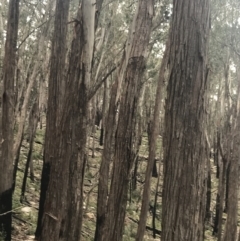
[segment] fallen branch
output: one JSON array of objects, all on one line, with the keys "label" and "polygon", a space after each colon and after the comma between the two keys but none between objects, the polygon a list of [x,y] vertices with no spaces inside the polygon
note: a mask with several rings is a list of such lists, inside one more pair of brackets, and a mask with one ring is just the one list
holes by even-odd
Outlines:
[{"label": "fallen branch", "polygon": [[0,216],[3,216],[15,211],[21,208],[25,207],[26,206],[22,206],[18,207],[9,211],[5,212],[6,213],[1,213]]},{"label": "fallen branch", "polygon": [[[138,223],[140,222],[130,217],[127,218],[129,219],[135,223],[139,224]],[[161,231],[157,229],[155,229],[155,233],[159,235],[161,235]],[[148,226],[146,226],[146,230],[150,231],[154,231],[152,230],[154,229]]]},{"label": "fallen branch", "polygon": [[15,216],[17,215],[13,215],[13,218],[18,220],[22,222],[30,225],[32,226],[35,225],[25,220],[21,219],[22,218]]}]

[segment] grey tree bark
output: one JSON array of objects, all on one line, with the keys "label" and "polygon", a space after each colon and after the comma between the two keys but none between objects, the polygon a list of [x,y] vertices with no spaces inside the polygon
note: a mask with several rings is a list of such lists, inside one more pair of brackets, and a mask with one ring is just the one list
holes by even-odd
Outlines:
[{"label": "grey tree bark", "polygon": [[[46,122],[46,128],[44,150],[44,161],[43,165],[40,192],[39,212],[38,217],[37,228],[35,234],[36,239],[39,239],[42,233],[42,227],[44,215],[44,206],[51,209],[54,215],[60,214],[62,210],[62,197],[64,201],[64,195],[56,198],[55,202],[45,203],[47,198],[51,199],[51,195],[47,197],[47,192],[52,165],[57,165],[58,156],[56,151],[58,147],[57,143],[58,139],[58,135],[59,125],[63,99],[64,85],[64,74],[66,55],[66,48],[67,26],[69,6],[69,0],[57,0],[56,5],[54,27],[50,65],[50,71],[48,91],[48,106]],[[58,240],[53,237],[58,237],[61,221],[55,223],[53,219],[51,225],[55,225],[52,230],[50,224],[48,229],[54,232],[49,235],[50,240]],[[59,189],[56,182],[53,184],[55,189]],[[59,169],[59,174],[61,173]]]},{"label": "grey tree bark", "polygon": [[164,147],[164,176],[162,206],[162,241],[203,241],[204,237],[204,226],[206,194],[205,179],[205,173],[206,159],[208,155],[205,148],[206,142],[204,133],[205,117],[205,95],[207,84],[207,49],[210,25],[210,12],[208,0],[178,0],[173,2],[173,17],[171,25],[170,40],[169,77],[169,81],[167,89],[167,97],[165,109],[165,126]]},{"label": "grey tree bark", "polygon": [[[90,96],[96,89],[91,92],[92,65],[93,61],[95,26],[95,18],[96,10],[95,1],[83,0],[79,6],[77,15],[74,21],[74,34],[69,55],[69,64],[66,77],[64,100],[61,104],[61,108],[58,109],[59,113],[55,121],[59,125],[56,131],[52,155],[54,159],[51,169],[50,177],[44,209],[43,223],[43,227],[40,238],[41,241],[64,240],[79,241],[81,233],[83,206],[83,188],[84,168],[86,160],[86,147],[88,124],[88,109]],[[62,93],[57,92],[58,95]]]},{"label": "grey tree bark", "polygon": [[135,118],[141,84],[141,80],[145,67],[147,55],[147,49],[150,38],[154,5],[154,1],[146,1],[140,0],[138,4],[131,30],[130,30],[128,39],[123,69],[122,76],[118,77],[123,80],[123,88],[120,100],[119,120],[115,137],[115,144],[113,172],[107,207],[107,211],[105,223],[105,231],[99,239],[100,240],[111,240],[118,241],[122,240],[127,199],[128,186],[131,176],[131,172],[135,157],[133,150],[135,145],[137,145],[134,133],[136,126]]},{"label": "grey tree bark", "polygon": [[[228,186],[229,184],[229,194],[228,199],[232,201],[229,203],[227,213],[227,219],[224,232],[223,240],[226,241],[233,240],[237,240],[238,236],[238,231],[237,227],[238,221],[238,201],[239,179],[239,160],[240,148],[239,150],[240,138],[239,130],[240,128],[240,115],[239,111],[240,105],[240,84],[238,83],[237,100],[235,104],[233,109],[234,115],[234,121],[232,133],[233,144],[232,153],[229,165],[229,171],[230,173]],[[239,81],[240,74],[238,71],[238,81]]]},{"label": "grey tree bark", "polygon": [[2,81],[3,85],[3,90],[0,97],[1,118],[0,120],[1,124],[0,135],[0,173],[1,171],[0,180],[0,231],[5,241],[9,241],[11,240],[12,204],[13,180],[13,142],[14,114],[14,85],[16,65],[16,53],[18,33],[19,11],[19,0],[10,0],[9,3],[8,18],[7,29],[7,33],[5,45],[5,52],[3,64],[3,77]]}]

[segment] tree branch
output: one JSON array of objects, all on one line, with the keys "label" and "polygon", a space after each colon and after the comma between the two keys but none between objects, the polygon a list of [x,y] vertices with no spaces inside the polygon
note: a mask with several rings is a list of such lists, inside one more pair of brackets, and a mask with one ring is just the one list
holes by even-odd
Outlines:
[{"label": "tree branch", "polygon": [[25,36],[25,37],[20,43],[17,48],[17,51],[21,46],[27,39],[27,38],[39,28],[41,27],[49,21],[50,21],[51,18],[48,19],[48,20],[42,23],[38,26],[35,28]]},{"label": "tree branch", "polygon": [[115,66],[106,74],[104,78],[101,79],[100,76],[98,79],[91,89],[90,88],[88,99],[90,101],[92,97],[96,94],[97,91],[106,80],[116,69],[118,65],[116,66]]}]

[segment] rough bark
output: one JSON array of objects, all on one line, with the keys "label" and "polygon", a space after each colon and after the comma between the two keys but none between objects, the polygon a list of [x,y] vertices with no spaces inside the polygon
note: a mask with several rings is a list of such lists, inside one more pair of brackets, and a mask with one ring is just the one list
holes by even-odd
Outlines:
[{"label": "rough bark", "polygon": [[[237,240],[238,236],[238,231],[237,227],[238,221],[238,200],[239,178],[239,158],[240,148],[239,150],[240,138],[239,132],[240,126],[240,116],[239,112],[240,104],[240,84],[238,84],[238,98],[235,110],[234,109],[235,117],[235,121],[233,130],[232,134],[233,142],[233,147],[232,151],[231,160],[229,164],[229,169],[228,196],[228,200],[231,200],[231,204],[230,202],[227,209],[227,219],[224,234],[223,240],[226,241],[233,240]],[[240,76],[238,72],[238,81]]]},{"label": "rough bark", "polygon": [[219,177],[218,190],[216,200],[216,212],[214,225],[213,230],[213,235],[216,235],[218,239],[218,241],[221,241],[222,235],[223,212],[224,206],[225,183],[226,181],[226,171],[227,161],[224,155],[223,156],[223,152],[221,144],[221,139],[219,131],[218,130],[217,137],[217,144],[219,152],[218,160],[219,172]]},{"label": "rough bark", "polygon": [[[225,230],[223,238],[224,241],[228,241],[233,240],[233,241],[237,240],[237,228],[238,220],[237,216],[238,210],[238,187],[239,167],[238,162],[239,150],[239,146],[236,146],[235,152],[236,150],[237,154],[233,158],[230,164],[230,171],[231,173],[229,177],[229,200],[231,200],[231,205],[228,206],[227,218]],[[235,142],[239,145],[239,141]]]},{"label": "rough bark", "polygon": [[[0,120],[1,124],[0,137],[0,169],[1,173],[0,178],[0,213],[5,215],[0,215],[0,233],[4,236],[4,240],[8,241],[11,240],[11,229],[12,213],[8,211],[12,210],[13,170],[13,139],[14,117],[14,84],[16,65],[16,52],[18,31],[19,13],[19,0],[9,0],[9,7],[8,14],[7,33],[5,47],[5,52],[3,64],[3,90],[1,93],[1,100],[0,107],[2,111],[2,115]],[[7,214],[3,213],[8,212]]]},{"label": "rough bark", "polygon": [[179,0],[173,2],[173,15],[170,36],[169,81],[167,89],[167,97],[165,109],[165,127],[164,148],[164,174],[162,208],[162,241],[203,241],[204,237],[204,225],[206,196],[205,177],[205,170],[207,154],[205,146],[206,142],[204,133],[205,117],[205,103],[204,99],[207,85],[207,47],[210,24],[209,0]]},{"label": "rough bark", "polygon": [[153,13],[153,9],[154,1],[146,1],[140,0],[138,4],[131,31],[130,30],[126,53],[125,70],[123,73],[123,89],[120,101],[119,119],[115,137],[115,145],[113,171],[107,209],[107,219],[105,223],[107,228],[101,240],[110,240],[121,241],[123,233],[126,207],[128,186],[131,176],[131,172],[135,157],[134,146],[137,145],[134,133],[136,126],[136,118],[135,118],[141,85],[141,80],[144,71],[147,54],[147,49],[150,37]]},{"label": "rough bark", "polygon": [[[207,173],[206,180],[206,185],[207,189],[206,194],[206,208],[205,221],[209,221],[211,216],[211,168],[210,155],[209,157],[207,156],[206,173]],[[206,146],[206,152],[209,153],[211,152],[211,147],[208,134],[206,129],[205,133],[206,141],[207,145]]]},{"label": "rough bark", "polygon": [[[59,120],[62,107],[63,96],[64,92],[64,73],[66,54],[66,46],[67,26],[69,6],[69,0],[57,0],[56,3],[54,30],[52,45],[49,82],[48,91],[48,108],[46,122],[46,129],[44,151],[44,161],[43,165],[40,192],[39,212],[36,233],[35,231],[35,235],[37,239],[40,237],[42,230],[43,215],[45,199],[46,199],[46,192],[48,188],[49,182],[49,178],[51,170],[51,165],[59,159],[56,153],[56,149],[58,140],[57,132],[59,127]],[[57,213],[63,211],[61,210],[62,206],[61,197],[56,197],[56,201],[52,203],[52,206]],[[59,232],[58,228],[59,228],[58,222],[56,222],[57,228],[54,230],[55,234]],[[46,240],[58,240],[54,238],[51,239],[51,235]],[[58,188],[57,184],[55,181],[56,189]],[[55,222],[53,218],[51,222]],[[58,236],[52,236],[57,238]],[[59,170],[59,175],[61,173]],[[56,215],[55,213],[51,215]]]},{"label": "rough bark", "polygon": [[[72,149],[73,154],[69,162],[69,177],[68,198],[67,203],[66,228],[64,231],[66,241],[71,240],[76,241],[80,240],[82,223],[83,205],[83,182],[85,165],[87,158],[86,147],[87,137],[88,121],[89,91],[91,86],[93,54],[94,48],[95,23],[94,18],[96,11],[95,0],[83,0],[77,17],[82,23],[75,25],[76,37],[73,41],[71,51],[72,52],[69,63],[69,82],[73,81],[73,89],[65,96],[71,97],[74,104],[72,108],[72,120],[70,123],[72,130],[72,137],[73,135],[72,145],[76,147]],[[65,117],[69,120],[68,116]]]},{"label": "rough bark", "polygon": [[88,114],[88,95],[91,77],[94,43],[94,27],[95,5],[93,1],[83,0],[79,8],[75,22],[75,34],[72,41],[69,62],[69,67],[67,73],[67,79],[65,95],[63,105],[64,112],[60,116],[59,127],[57,131],[55,150],[55,160],[52,164],[50,179],[44,210],[43,227],[42,235],[40,240],[48,241],[52,240],[79,241],[81,234],[81,230],[83,205],[83,187],[84,167],[86,159],[86,150]]}]

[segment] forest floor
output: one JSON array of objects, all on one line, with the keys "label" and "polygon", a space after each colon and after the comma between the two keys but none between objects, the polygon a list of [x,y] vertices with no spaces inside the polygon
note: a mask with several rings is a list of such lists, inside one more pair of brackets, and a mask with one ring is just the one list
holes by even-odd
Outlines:
[{"label": "forest floor", "polygon": [[[22,181],[27,157],[28,148],[28,144],[25,140],[22,146],[19,165],[17,175],[17,181],[13,199],[13,241],[27,241],[34,240],[34,234],[36,227],[39,197],[40,183],[43,154],[44,130],[38,130],[36,135],[33,154],[34,175],[35,179],[33,183],[28,177],[24,202],[20,203]],[[96,217],[97,186],[99,173],[98,172],[100,166],[102,147],[98,145],[99,134],[98,131],[95,138],[91,137],[89,141],[91,147],[94,139],[95,145],[94,157],[92,157],[93,153],[91,148],[89,148],[89,156],[85,174],[84,189],[84,209],[82,235],[82,241],[92,241],[94,236]],[[148,144],[147,137],[144,135],[140,152],[140,160],[138,168],[138,174],[137,189],[131,193],[131,202],[128,202],[125,224],[125,228],[123,240],[126,241],[134,241],[136,234],[141,205],[141,195],[143,188],[145,171],[147,162],[148,150]],[[157,165],[160,165],[160,185],[157,192],[158,196],[156,219],[156,229],[161,231],[161,200],[162,166],[158,160]],[[160,239],[158,234],[154,240],[152,233],[152,215],[149,211],[147,222],[147,228],[144,239],[151,241]],[[215,177],[215,168],[213,165],[212,170],[212,203],[211,207],[213,212],[215,205],[215,198],[217,191],[217,180]],[[218,240],[212,236],[212,221],[206,226],[205,237],[205,241],[213,241]],[[157,178],[152,178],[151,189],[151,195],[150,204],[153,204],[157,183]],[[160,151],[158,147],[158,156]],[[224,220],[227,218],[224,215]]]}]

